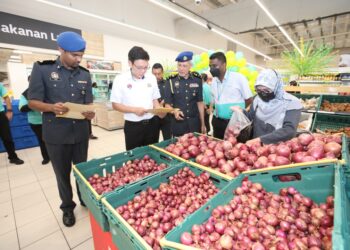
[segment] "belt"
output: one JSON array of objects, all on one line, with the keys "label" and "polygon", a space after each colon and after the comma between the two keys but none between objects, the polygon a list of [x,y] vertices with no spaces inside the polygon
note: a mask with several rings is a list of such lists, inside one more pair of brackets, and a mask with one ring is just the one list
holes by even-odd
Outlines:
[{"label": "belt", "polygon": [[225,121],[229,121],[231,119],[226,119],[220,118],[216,116],[213,117],[219,120]]},{"label": "belt", "polygon": [[126,122],[137,124],[141,124],[145,125],[149,124],[154,117],[150,119],[147,119],[139,121],[132,121],[126,120]]}]

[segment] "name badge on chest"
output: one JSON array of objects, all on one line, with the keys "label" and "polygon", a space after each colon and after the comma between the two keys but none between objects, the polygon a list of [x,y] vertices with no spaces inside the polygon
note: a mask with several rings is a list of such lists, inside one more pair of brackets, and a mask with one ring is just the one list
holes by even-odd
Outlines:
[{"label": "name badge on chest", "polygon": [[59,74],[56,72],[51,72],[50,76],[50,80],[57,81],[61,80]]},{"label": "name badge on chest", "polygon": [[180,84],[177,80],[174,84],[175,89],[176,88],[179,88]]},{"label": "name badge on chest", "polygon": [[191,88],[195,88],[199,87],[198,83],[192,83],[188,86]]}]

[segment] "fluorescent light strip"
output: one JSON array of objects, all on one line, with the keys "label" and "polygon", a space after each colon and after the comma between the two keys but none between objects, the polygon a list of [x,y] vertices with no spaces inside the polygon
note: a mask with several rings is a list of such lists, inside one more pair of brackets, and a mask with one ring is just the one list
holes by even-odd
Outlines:
[{"label": "fluorescent light strip", "polygon": [[[185,14],[165,4],[160,3],[158,0],[148,0],[152,3],[157,5],[161,7],[185,18],[205,28],[207,28],[207,24]],[[270,60],[272,60],[272,58],[255,49],[250,47],[235,39],[227,35],[219,30],[215,28],[213,28],[210,30],[217,34],[245,48]]]},{"label": "fluorescent light strip", "polygon": [[108,18],[104,17],[77,9],[63,5],[50,2],[51,1],[43,0],[37,0],[37,2],[39,2],[59,8],[91,17],[104,21],[115,24],[139,31],[155,36],[170,40],[179,43],[196,48],[204,51],[209,50],[203,47],[193,44],[171,37],[158,33],[148,30],[131,25],[120,22],[113,19]]},{"label": "fluorescent light strip", "polygon": [[13,53],[18,54],[32,54],[32,52],[30,51],[14,50],[13,49]]},{"label": "fluorescent light strip", "polygon": [[21,63],[22,61],[21,60],[9,59],[8,62]]},{"label": "fluorescent light strip", "polygon": [[301,55],[304,56],[302,52],[298,46],[295,43],[283,27],[281,26],[280,25],[274,17],[269,11],[261,2],[260,0],[255,0],[255,1],[260,7],[260,8],[264,10],[264,11],[267,15],[280,30],[288,40]]},{"label": "fluorescent light strip", "polygon": [[206,23],[204,23],[188,15],[184,14],[184,13],[173,8],[167,5],[163,4],[156,0],[148,0],[152,3],[167,10],[185,18],[205,28],[207,28],[207,27]]},{"label": "fluorescent light strip", "polygon": [[211,32],[212,31],[217,34],[218,34],[223,37],[247,49],[252,51],[253,52],[262,56],[270,60],[272,60],[272,58],[252,48],[236,40],[231,37],[220,31],[215,28],[212,28]]},{"label": "fluorescent light strip", "polygon": [[11,55],[10,58],[13,59],[21,59],[21,56],[17,55]]}]

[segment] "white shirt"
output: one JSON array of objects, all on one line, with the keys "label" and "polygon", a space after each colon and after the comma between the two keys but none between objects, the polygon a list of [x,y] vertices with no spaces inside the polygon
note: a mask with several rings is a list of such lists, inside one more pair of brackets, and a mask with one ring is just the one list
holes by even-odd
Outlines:
[{"label": "white shirt", "polygon": [[211,90],[213,99],[215,104],[239,103],[244,103],[246,99],[252,98],[252,93],[249,87],[249,83],[247,79],[243,75],[239,73],[226,71],[224,78],[222,82],[216,77],[213,78],[211,86]]},{"label": "white shirt", "polygon": [[[160,98],[160,94],[155,76],[150,74],[146,74],[143,79],[137,79],[133,78],[130,71],[128,71],[117,76],[114,80],[110,98],[111,102],[133,107],[141,107],[147,109],[153,109],[153,100]],[[134,113],[124,113],[124,120],[136,122],[147,119],[151,119],[154,115],[150,113],[147,113],[142,116],[139,116]]]}]

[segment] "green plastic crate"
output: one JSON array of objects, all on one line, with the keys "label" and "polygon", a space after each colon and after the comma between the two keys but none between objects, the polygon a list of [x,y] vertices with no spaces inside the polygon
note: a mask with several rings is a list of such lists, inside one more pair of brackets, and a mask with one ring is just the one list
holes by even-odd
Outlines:
[{"label": "green plastic crate", "polygon": [[315,109],[311,109],[305,110],[303,108],[304,111],[315,112],[320,109],[321,101],[321,97],[320,95],[312,94],[292,94],[299,99],[304,99],[302,100],[308,99],[312,99],[310,98],[317,97],[315,98],[319,97],[319,99],[316,105]]},{"label": "green plastic crate", "polygon": [[[129,225],[126,222],[115,210],[115,208],[126,203],[143,190],[150,186],[155,189],[159,187],[161,183],[165,183],[169,182],[169,177],[175,175],[182,167],[188,166],[197,176],[204,171],[186,163],[182,163],[174,167],[165,170],[161,173],[142,181],[129,186],[117,191],[115,191],[105,196],[102,200],[102,205],[104,213],[107,215],[110,227],[110,232],[112,233],[113,241],[119,249],[126,249],[130,250],[137,249],[151,249],[151,248],[135,230]],[[220,190],[227,186],[228,182],[227,180],[210,172],[210,178],[213,182],[215,186],[219,188]]]},{"label": "green plastic crate", "polygon": [[[302,194],[311,198],[318,203],[325,202],[327,196],[334,195],[335,205],[334,228],[332,237],[334,250],[343,250],[350,249],[350,230],[349,226],[350,218],[350,204],[346,197],[344,185],[345,183],[345,177],[343,172],[344,168],[336,164],[331,165],[324,165],[309,167],[301,167],[290,169],[284,169],[273,171],[269,171],[253,174],[241,175],[230,183],[214,197],[198,210],[192,214],[180,225],[169,232],[161,241],[162,249],[188,249],[186,246],[179,243],[181,234],[186,231],[189,232],[194,224],[201,224],[208,220],[213,209],[218,206],[227,204],[234,197],[233,190],[241,185],[241,181],[247,176],[253,182],[260,182],[266,190],[270,192],[278,193],[281,188],[292,186],[296,187]],[[301,176],[300,181],[285,182],[281,182],[278,177],[282,175],[295,175],[297,174]]]},{"label": "green plastic crate", "polygon": [[329,129],[339,129],[345,127],[349,127],[350,125],[350,116],[333,114],[317,113],[313,123],[312,130],[312,131],[316,131],[316,129],[322,130]]},{"label": "green plastic crate", "polygon": [[[320,112],[331,112],[329,111],[322,111],[322,105],[325,100],[329,101],[331,103],[350,103],[350,96],[331,95],[330,95],[322,95],[320,103]],[[350,115],[350,112],[335,112],[341,114]]]},{"label": "green plastic crate", "polygon": [[[106,173],[112,172],[113,166],[117,169],[122,167],[123,163],[132,160],[142,157],[147,154],[159,164],[164,163],[168,165],[168,168],[176,165],[181,162],[168,155],[147,146],[146,146],[114,155],[92,160],[87,162],[78,164],[75,166],[73,166],[73,172],[78,184],[81,193],[82,199],[100,226],[104,231],[109,231],[109,225],[107,219],[103,213],[101,207],[101,199],[107,194],[100,195],[94,190],[87,180],[91,176],[96,173],[102,176],[103,174],[103,169],[106,169]],[[147,178],[157,173],[155,173],[143,178]],[[116,189],[121,189],[126,186],[121,186]],[[138,180],[141,181],[142,179]]]}]

